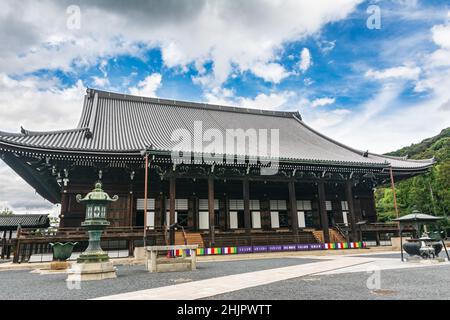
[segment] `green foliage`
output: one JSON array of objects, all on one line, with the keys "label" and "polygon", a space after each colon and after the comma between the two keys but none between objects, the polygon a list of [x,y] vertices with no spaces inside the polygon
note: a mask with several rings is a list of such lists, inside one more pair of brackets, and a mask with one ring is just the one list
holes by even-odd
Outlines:
[{"label": "green foliage", "polygon": [[4,208],[1,212],[0,210],[0,215],[12,215],[14,214],[13,211],[8,208]]},{"label": "green foliage", "polygon": [[[425,213],[447,217],[450,213],[450,128],[446,128],[439,135],[388,154],[395,156],[408,156],[412,159],[428,159],[433,157],[437,160],[437,164],[429,173],[396,183],[397,201],[400,214],[403,215],[410,213],[415,208]],[[378,215],[380,221],[388,221],[396,217],[394,207],[393,193],[389,185],[376,190],[375,197]],[[450,226],[448,219],[441,223],[446,227]]]}]

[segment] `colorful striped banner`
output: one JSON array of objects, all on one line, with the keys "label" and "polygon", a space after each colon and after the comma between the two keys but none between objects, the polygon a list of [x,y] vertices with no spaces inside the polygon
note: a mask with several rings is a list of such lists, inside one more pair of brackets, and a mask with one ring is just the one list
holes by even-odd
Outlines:
[{"label": "colorful striped banner", "polygon": [[268,251],[271,252],[276,252],[283,251],[283,246],[281,245],[272,245],[268,246]]},{"label": "colorful striped banner", "polygon": [[[195,251],[198,256],[213,255],[246,254],[251,253],[276,252],[301,251],[318,250],[334,250],[355,249],[366,248],[366,242],[350,242],[348,243],[335,243],[313,244],[300,244],[280,245],[258,246],[225,247],[211,248],[199,248]],[[168,257],[178,257],[183,256],[183,250],[173,250],[168,252]],[[190,250],[186,250],[185,255],[190,257]]]},{"label": "colorful striped banner", "polygon": [[310,245],[308,244],[297,244],[296,246],[296,250],[299,251],[306,251],[310,250]]},{"label": "colorful striped banner", "polygon": [[222,249],[222,254],[226,255],[229,254],[237,254],[237,247],[225,247],[223,248]]},{"label": "colorful striped banner", "polygon": [[253,252],[253,246],[242,246],[238,247],[238,254],[254,253]]},{"label": "colorful striped banner", "polygon": [[262,252],[267,252],[269,250],[267,246],[253,246],[253,253]]},{"label": "colorful striped banner", "polygon": [[297,250],[297,246],[295,245],[283,245],[282,249],[284,250],[282,251],[295,251]]}]

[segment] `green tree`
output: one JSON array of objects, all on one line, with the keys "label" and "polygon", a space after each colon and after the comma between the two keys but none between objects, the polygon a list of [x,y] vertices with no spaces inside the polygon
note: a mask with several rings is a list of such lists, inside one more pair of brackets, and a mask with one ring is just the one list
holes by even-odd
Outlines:
[{"label": "green tree", "polygon": [[[442,131],[439,135],[425,140],[420,143],[412,145],[391,153],[388,155],[401,156],[408,156],[413,159],[418,159],[435,158],[437,163],[428,173],[402,181],[396,182],[397,201],[400,215],[411,213],[414,207],[423,212],[447,218],[450,211],[450,127]],[[389,185],[376,189],[375,196],[377,210],[380,221],[389,221],[396,217],[394,206],[393,192]],[[444,219],[441,224],[445,226],[450,226],[449,220]]]},{"label": "green tree", "polygon": [[0,215],[13,215],[14,213],[13,211],[8,208],[4,208],[1,212],[0,210]]}]

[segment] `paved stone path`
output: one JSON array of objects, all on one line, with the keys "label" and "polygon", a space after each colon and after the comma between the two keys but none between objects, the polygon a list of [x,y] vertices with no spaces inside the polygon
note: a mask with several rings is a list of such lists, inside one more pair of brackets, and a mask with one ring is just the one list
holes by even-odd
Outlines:
[{"label": "paved stone path", "polygon": [[175,285],[109,296],[98,298],[100,300],[195,300],[244,289],[269,284],[276,282],[325,272],[372,262],[372,260],[367,258],[349,257],[332,259],[331,260],[299,265],[233,275]]}]

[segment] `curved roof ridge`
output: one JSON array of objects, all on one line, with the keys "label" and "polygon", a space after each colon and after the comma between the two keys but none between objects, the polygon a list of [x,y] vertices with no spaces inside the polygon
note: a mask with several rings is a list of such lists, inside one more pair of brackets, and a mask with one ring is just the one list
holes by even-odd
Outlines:
[{"label": "curved roof ridge", "polygon": [[193,108],[198,109],[219,111],[240,113],[261,115],[282,117],[289,118],[293,116],[302,117],[298,111],[293,112],[291,111],[277,111],[260,109],[240,107],[202,103],[187,101],[166,99],[150,97],[146,97],[127,94],[111,92],[88,88],[87,91],[88,95],[93,95],[97,93],[99,98],[114,99],[158,104],[182,107]]},{"label": "curved roof ridge", "polygon": [[12,136],[17,137],[23,136],[23,134],[21,133],[15,133],[3,131],[0,130],[0,137],[5,136],[14,137]]},{"label": "curved roof ridge", "polygon": [[59,130],[41,131],[37,131],[27,130],[22,127],[21,129],[21,133],[16,134],[16,135],[21,136],[34,136],[51,135],[69,133],[76,132],[80,132],[88,130],[88,128],[81,128],[67,129]]},{"label": "curved roof ridge", "polygon": [[378,156],[379,157],[391,159],[399,161],[409,162],[424,163],[435,163],[436,161],[434,157],[429,159],[412,159],[399,156],[386,155],[382,155],[374,153],[370,153],[370,155]]}]

